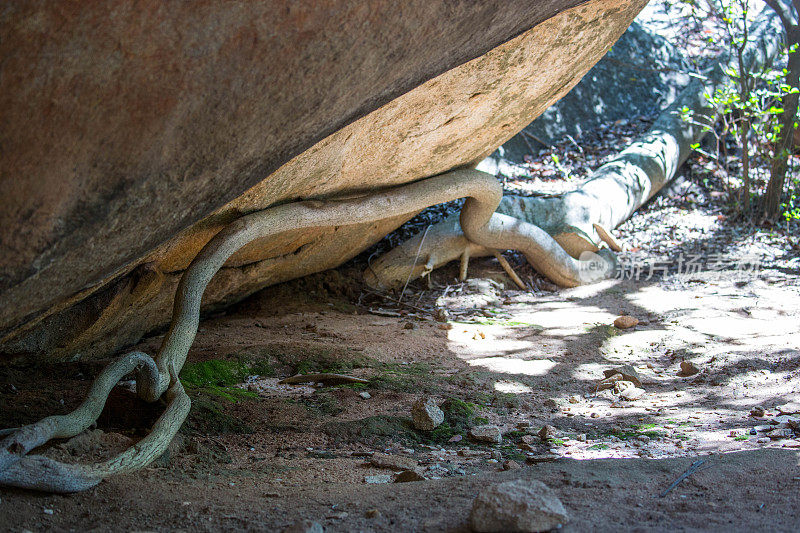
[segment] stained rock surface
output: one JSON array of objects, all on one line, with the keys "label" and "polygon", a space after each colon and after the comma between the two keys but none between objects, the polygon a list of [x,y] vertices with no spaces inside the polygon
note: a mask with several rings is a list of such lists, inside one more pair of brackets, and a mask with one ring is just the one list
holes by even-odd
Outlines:
[{"label": "stained rock surface", "polygon": [[[545,2],[421,2],[360,4],[333,0],[325,3],[299,2],[287,8],[272,2],[249,5],[208,1],[167,8],[160,3],[82,3],[61,7],[17,1],[8,2],[0,16],[0,53],[6,74],[0,80],[0,177],[0,356],[52,360],[107,356],[169,322],[177,279],[200,248],[227,223],[243,214],[290,201],[375,191],[477,163],[564,95],[619,37],[645,3],[641,0],[549,0]],[[227,305],[268,285],[342,264],[409,218],[399,217],[376,223],[314,229],[254,242],[234,255],[210,285],[203,300],[206,311]]]}]

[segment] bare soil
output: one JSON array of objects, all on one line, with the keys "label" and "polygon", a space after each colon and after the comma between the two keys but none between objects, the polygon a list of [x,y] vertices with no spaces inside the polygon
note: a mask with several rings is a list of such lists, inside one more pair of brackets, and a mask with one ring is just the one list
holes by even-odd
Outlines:
[{"label": "bare soil", "polygon": [[[532,290],[517,291],[494,259],[472,262],[468,283],[458,283],[453,265],[397,294],[374,294],[359,283],[371,252],[342,268],[267,289],[221,315],[204,318],[182,377],[194,404],[189,418],[167,454],[142,472],[111,478],[87,493],[59,496],[5,489],[0,492],[0,530],[279,530],[301,519],[317,520],[329,531],[468,531],[471,500],[488,483],[518,478],[540,480],[556,491],[572,518],[563,531],[800,531],[800,412],[800,253],[796,235],[735,224],[719,204],[720,188],[684,181],[676,184],[615,232],[624,245],[618,279],[560,291],[531,271],[518,256],[508,257]],[[13,427],[77,407],[102,362],[30,367],[18,364],[0,367],[0,427]],[[117,386],[96,429],[39,451],[67,461],[97,460],[119,451],[144,435],[162,408],[138,401],[129,382]],[[605,370],[632,365],[645,393],[627,401],[612,390],[598,390]],[[446,412],[445,423],[431,433],[415,430],[411,422],[410,405],[421,397],[434,397]],[[396,472],[369,464],[375,452],[413,460],[426,480],[406,483],[367,483],[392,480]],[[369,380],[368,384],[279,384],[280,378],[312,372],[335,372]],[[497,446],[470,440],[469,427],[493,423],[504,435]],[[540,175],[508,181],[507,187],[523,193],[532,179],[539,190],[557,170],[545,167]],[[438,207],[416,218],[417,229],[447,214]],[[620,314],[638,318],[636,327],[621,330],[611,325]],[[703,461],[699,470],[660,497],[695,461]],[[135,347],[154,354],[162,337],[154,335]],[[376,249],[384,249],[414,229],[414,224],[388,238]],[[634,135],[646,122],[616,125]],[[688,376],[680,370],[689,361],[700,371]],[[537,436],[545,424],[556,429],[547,439]]]},{"label": "bare soil", "polygon": [[[189,360],[193,414],[167,455],[141,473],[116,477],[85,493],[61,497],[5,489],[0,500],[0,524],[7,530],[278,530],[300,519],[314,519],[331,531],[467,531],[471,500],[486,483],[514,478],[539,479],[557,491],[573,519],[564,531],[753,530],[796,531],[800,525],[800,439],[765,436],[792,416],[780,416],[778,407],[800,401],[800,349],[797,269],[776,248],[758,273],[735,270],[657,274],[646,280],[619,279],[569,290],[505,290],[511,285],[493,260],[472,265],[473,279],[463,285],[452,282],[454,271],[435,272],[431,285],[407,290],[402,302],[362,291],[347,268],[265,290],[226,314],[204,320]],[[41,368],[3,367],[1,424],[16,425],[76,406],[100,365],[82,363]],[[101,458],[137,439],[158,414],[158,407],[140,403],[123,383],[114,394],[97,429],[44,451],[64,459]],[[472,412],[460,418],[448,411],[448,429],[431,434],[414,430],[410,422],[410,404],[423,395],[469,407]],[[393,472],[367,464],[374,451],[413,458],[428,481],[369,485],[365,478]],[[632,402],[597,388],[604,369],[632,364],[640,375],[645,394]],[[278,378],[310,371],[334,371],[371,380],[368,385],[279,385]],[[480,423],[496,424],[505,435],[497,447],[470,441],[465,429]],[[663,498],[658,496],[699,457],[707,463]],[[620,313],[639,318],[639,326],[623,331],[610,325]],[[202,385],[209,361],[228,361],[210,375],[224,385]],[[693,361],[701,373],[688,377],[679,375],[681,360]],[[717,217],[697,211],[689,218],[715,227]],[[559,431],[548,441],[534,435],[547,423]],[[240,368],[242,379],[233,385],[222,369]],[[155,336],[136,347],[153,353],[161,338]],[[726,243],[727,251],[748,247],[747,238]],[[632,223],[620,233],[630,242],[639,235]],[[755,407],[764,407],[763,417],[750,415]],[[681,246],[695,242],[684,235]]]}]

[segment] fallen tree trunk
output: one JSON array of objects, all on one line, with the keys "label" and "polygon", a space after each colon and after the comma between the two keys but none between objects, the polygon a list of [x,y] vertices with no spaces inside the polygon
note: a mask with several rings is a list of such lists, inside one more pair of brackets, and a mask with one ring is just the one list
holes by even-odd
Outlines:
[{"label": "fallen tree trunk", "polygon": [[[571,256],[577,258],[586,252],[598,252],[603,242],[613,249],[619,249],[609,231],[626,220],[675,176],[676,172],[693,150],[692,146],[702,140],[715,120],[718,111],[709,104],[708,95],[713,95],[721,85],[731,82],[725,71],[733,59],[725,57],[702,79],[693,79],[672,104],[661,113],[647,134],[630,145],[613,159],[597,169],[585,183],[575,190],[560,195],[531,197],[505,196],[497,211],[535,225],[546,231]],[[497,251],[471,242],[462,234],[456,213],[373,261],[364,273],[366,284],[377,289],[394,289],[456,259],[462,258],[461,277],[465,278],[469,257],[492,256]],[[746,53],[746,64],[751,71],[769,66],[782,46],[782,35],[777,28],[776,18],[766,9],[758,18],[752,31],[753,39]],[[703,118],[688,121],[682,118],[686,110],[690,110],[693,116]]]}]

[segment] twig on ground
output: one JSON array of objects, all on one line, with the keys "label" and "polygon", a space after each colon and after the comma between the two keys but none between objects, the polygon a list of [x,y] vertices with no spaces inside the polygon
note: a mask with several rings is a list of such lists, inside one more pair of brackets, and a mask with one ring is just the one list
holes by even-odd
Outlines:
[{"label": "twig on ground", "polygon": [[711,467],[714,464],[707,464],[704,468],[699,468],[708,461],[704,459],[700,459],[700,460],[693,462],[689,468],[680,476],[663,492],[658,496],[662,498],[679,485],[680,483],[693,474]]},{"label": "twig on ground", "polygon": [[538,153],[537,152],[533,147],[528,140],[524,134],[520,138],[522,139],[530,151],[530,156],[534,156]]},{"label": "twig on ground", "polygon": [[536,136],[525,130],[522,130],[522,134],[541,144],[545,147],[552,147],[552,143],[546,142]]},{"label": "twig on ground", "polygon": [[411,308],[424,313],[430,313],[431,311],[427,309],[411,304],[407,303],[391,297],[391,296],[374,291],[367,289],[363,290],[368,293],[391,301],[399,305]]},{"label": "twig on ground", "polygon": [[495,250],[493,252],[495,257],[498,261],[502,267],[516,285],[522,290],[527,291],[528,287],[524,283],[519,277],[502,254],[499,251]]},{"label": "twig on ground", "polygon": [[289,377],[279,381],[278,384],[294,384],[314,382],[330,383],[334,384],[349,383],[365,384],[369,383],[369,380],[364,379],[342,374],[330,373],[316,373],[312,374],[301,374]]},{"label": "twig on ground", "polygon": [[429,224],[426,228],[424,232],[416,255],[408,276],[399,297],[398,302],[402,301],[402,298],[410,281],[415,267],[419,258],[419,255],[423,245],[428,232],[432,225]]}]

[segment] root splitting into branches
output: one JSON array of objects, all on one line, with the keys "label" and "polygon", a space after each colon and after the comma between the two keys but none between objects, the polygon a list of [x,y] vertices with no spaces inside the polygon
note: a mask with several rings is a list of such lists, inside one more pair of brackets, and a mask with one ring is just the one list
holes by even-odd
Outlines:
[{"label": "root splitting into branches", "polygon": [[[231,255],[253,240],[294,230],[371,222],[420,210],[432,205],[467,197],[459,218],[466,240],[477,248],[521,250],[533,267],[559,285],[574,286],[589,280],[587,274],[597,274],[597,263],[590,267],[568,255],[547,233],[532,224],[495,212],[502,197],[502,186],[493,176],[474,170],[458,170],[379,193],[365,198],[299,202],[273,207],[241,217],[219,232],[198,254],[184,274],[177,289],[170,327],[155,358],[140,352],[129,353],[107,366],[93,384],[83,404],[69,414],[48,417],[14,431],[0,442],[0,484],[52,492],[67,493],[91,488],[108,476],[142,468],[162,454],[189,413],[190,401],[178,377],[196,335],[199,323],[201,298],[208,283]],[[100,415],[111,389],[125,376],[135,372],[137,393],[144,400],[154,402],[163,396],[168,405],[147,436],[119,455],[105,462],[92,465],[66,464],[38,455],[27,455],[30,451],[54,438],[69,438],[87,429]],[[597,257],[608,273],[615,259],[609,251]]]}]

